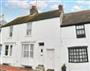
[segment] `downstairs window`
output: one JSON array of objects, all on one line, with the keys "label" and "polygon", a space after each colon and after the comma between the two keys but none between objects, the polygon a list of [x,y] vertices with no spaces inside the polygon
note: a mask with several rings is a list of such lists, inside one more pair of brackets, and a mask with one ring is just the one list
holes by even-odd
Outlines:
[{"label": "downstairs window", "polygon": [[88,62],[88,55],[87,46],[80,46],[78,47],[69,47],[68,50],[69,62],[72,63],[79,63]]}]

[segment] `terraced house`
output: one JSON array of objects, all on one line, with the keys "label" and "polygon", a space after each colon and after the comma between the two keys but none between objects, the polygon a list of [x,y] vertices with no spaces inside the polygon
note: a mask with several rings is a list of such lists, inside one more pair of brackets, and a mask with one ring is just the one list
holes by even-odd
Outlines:
[{"label": "terraced house", "polygon": [[18,67],[27,67],[35,69],[39,66],[43,66],[45,69],[46,70],[50,69],[56,71],[62,71],[63,66],[63,64],[65,69],[66,67],[66,71],[90,71],[90,61],[89,63],[90,57],[89,58],[90,54],[90,33],[90,10],[83,11],[72,13],[68,13],[66,14],[64,13],[62,5],[59,5],[58,10],[55,10],[42,13],[38,13],[36,6],[32,6],[31,10],[30,11],[30,15],[19,17],[6,24],[1,26],[2,28],[2,50],[2,64]]},{"label": "terraced house", "polygon": [[69,69],[67,70],[72,71],[90,71],[90,61],[89,63],[90,59],[90,10],[85,10],[87,11],[83,11],[72,13],[64,14],[62,24],[60,30],[62,34],[61,33],[62,45],[62,50],[60,51],[63,51],[62,56],[63,60],[65,60],[65,64],[66,62]]},{"label": "terraced house", "polygon": [[[2,49],[2,33],[1,35],[2,31],[0,27],[0,64],[2,63],[1,53]],[[0,16],[0,26],[3,24],[3,26],[6,22],[4,19],[4,15]]]}]

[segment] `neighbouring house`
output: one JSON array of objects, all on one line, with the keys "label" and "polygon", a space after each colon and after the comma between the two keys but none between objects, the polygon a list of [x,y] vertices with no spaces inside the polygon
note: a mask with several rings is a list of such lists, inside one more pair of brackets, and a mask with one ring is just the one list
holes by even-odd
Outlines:
[{"label": "neighbouring house", "polygon": [[56,71],[61,71],[62,66],[66,66],[66,71],[90,71],[90,61],[89,63],[90,57],[90,35],[90,10],[83,11],[71,13],[67,13],[67,14],[64,13],[62,5],[59,5],[59,9],[42,13],[38,13],[38,11],[36,7],[32,5],[32,9],[30,11],[30,15],[19,17],[8,23],[2,26],[2,45],[2,64],[12,66],[30,68],[34,68],[34,69],[41,65],[42,66],[44,66],[45,70],[50,69]]},{"label": "neighbouring house", "polygon": [[[2,62],[1,54],[2,48],[2,33],[1,35],[2,31],[0,27],[0,65]],[[0,26],[5,24],[7,22],[4,20],[4,16],[2,16],[4,15],[0,16]]]},{"label": "neighbouring house", "polygon": [[68,70],[71,71],[90,71],[90,10],[86,10],[84,11],[76,12],[72,13],[64,14],[60,30],[61,34],[62,43],[61,41],[62,47],[62,55],[61,53],[62,57],[62,60],[64,60],[66,65],[68,66]]},{"label": "neighbouring house", "polygon": [[[1,50],[2,46],[1,39],[1,28],[0,31],[0,65],[1,63]],[[0,24],[1,26],[1,22]]]}]

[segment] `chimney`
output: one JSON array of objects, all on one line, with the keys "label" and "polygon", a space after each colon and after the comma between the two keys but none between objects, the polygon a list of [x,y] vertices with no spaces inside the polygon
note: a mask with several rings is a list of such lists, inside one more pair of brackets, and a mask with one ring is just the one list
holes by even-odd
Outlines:
[{"label": "chimney", "polygon": [[60,14],[60,24],[62,24],[64,14],[63,5],[59,5],[58,7]]},{"label": "chimney", "polygon": [[61,13],[61,11],[64,12],[63,7],[62,5],[59,5],[58,8]]},{"label": "chimney", "polygon": [[38,11],[36,7],[37,6],[32,5],[32,8],[30,10],[30,15],[33,15],[35,12],[37,15]]}]

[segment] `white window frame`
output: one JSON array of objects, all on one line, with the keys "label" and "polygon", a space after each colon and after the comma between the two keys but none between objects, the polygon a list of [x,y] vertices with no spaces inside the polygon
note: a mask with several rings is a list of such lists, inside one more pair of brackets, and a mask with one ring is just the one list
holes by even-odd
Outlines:
[{"label": "white window frame", "polygon": [[31,35],[32,33],[32,22],[28,23],[27,22],[27,26],[26,35]]},{"label": "white window frame", "polygon": [[88,62],[88,51],[87,46],[76,46],[74,47],[69,47],[68,50],[68,57],[69,63],[83,63]]},{"label": "white window frame", "polygon": [[[5,47],[5,55],[4,53],[5,56],[12,56],[12,51],[13,45],[6,44]],[[8,50],[7,50],[6,49],[6,46],[8,46]],[[6,50],[7,51],[7,54],[7,55],[6,54]]]},{"label": "white window frame", "polygon": [[86,36],[85,29],[85,25],[78,25],[74,26],[76,27],[76,37],[79,38],[85,38]]},{"label": "white window frame", "polygon": [[[30,58],[28,57],[33,58],[34,56],[34,44],[32,43],[24,43],[26,44],[22,44],[22,57],[26,58]],[[29,47],[24,47],[26,45]],[[32,46],[32,47],[31,48],[31,46]]]},{"label": "white window frame", "polygon": [[13,35],[13,26],[10,26],[9,29],[9,36],[12,37]]}]

